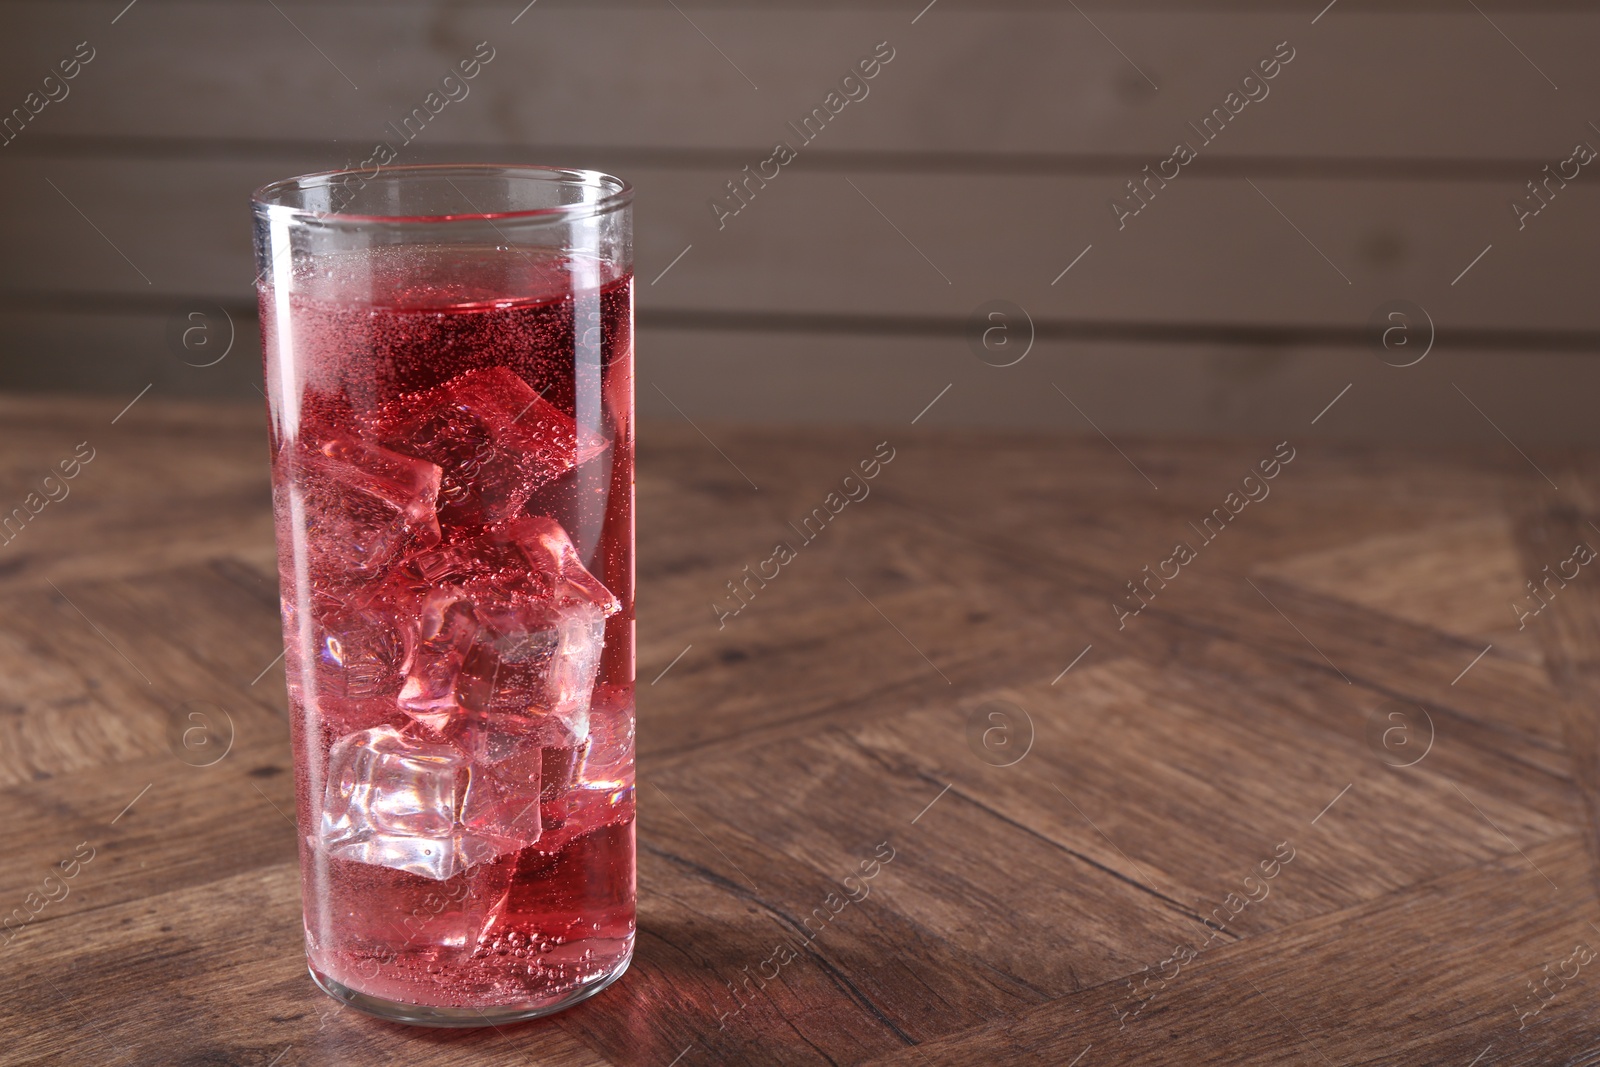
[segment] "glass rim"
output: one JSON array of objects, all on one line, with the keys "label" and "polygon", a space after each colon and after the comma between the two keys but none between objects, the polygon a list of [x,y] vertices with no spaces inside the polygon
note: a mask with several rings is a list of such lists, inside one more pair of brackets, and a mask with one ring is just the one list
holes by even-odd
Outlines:
[{"label": "glass rim", "polygon": [[[634,188],[629,181],[598,170],[518,163],[417,163],[382,167],[369,176],[361,167],[314,172],[271,182],[257,188],[251,195],[252,205],[260,212],[276,217],[323,223],[386,224],[440,223],[532,219],[558,220],[599,216],[625,207],[632,203]],[[286,203],[283,198],[287,192],[332,187],[343,182],[371,183],[423,177],[447,177],[451,173],[468,178],[493,174],[603,190],[597,200],[496,212],[472,211],[450,214],[399,215],[395,214],[363,214],[313,209]]]}]

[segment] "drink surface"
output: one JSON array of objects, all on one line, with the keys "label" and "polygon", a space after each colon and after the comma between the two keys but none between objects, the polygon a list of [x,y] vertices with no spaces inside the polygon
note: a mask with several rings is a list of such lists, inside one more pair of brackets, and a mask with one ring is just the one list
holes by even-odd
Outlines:
[{"label": "drink surface", "polygon": [[595,260],[525,249],[407,246],[321,257],[295,275],[284,319],[275,293],[262,291],[262,319],[273,413],[273,476],[296,769],[308,953],[316,972],[365,995],[436,1008],[539,1008],[614,974],[630,955],[634,931],[632,276]]}]

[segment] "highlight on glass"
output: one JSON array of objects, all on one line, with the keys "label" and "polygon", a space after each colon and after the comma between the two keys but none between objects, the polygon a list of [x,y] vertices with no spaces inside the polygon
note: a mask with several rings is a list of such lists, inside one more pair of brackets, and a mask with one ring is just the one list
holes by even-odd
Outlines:
[{"label": "highlight on glass", "polygon": [[487,1025],[554,1012],[602,989],[627,969],[635,934],[634,745],[634,423],[631,186],[596,172],[520,166],[404,166],[313,175],[267,185],[253,197],[287,674],[294,748],[306,945],[312,978],[336,999],[391,1020],[438,1026]]}]

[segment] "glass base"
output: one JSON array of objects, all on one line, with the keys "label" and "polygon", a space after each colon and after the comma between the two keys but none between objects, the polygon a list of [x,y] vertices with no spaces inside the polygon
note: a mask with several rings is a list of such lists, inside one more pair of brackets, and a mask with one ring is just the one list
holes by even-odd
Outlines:
[{"label": "glass base", "polygon": [[318,987],[335,999],[366,1014],[388,1021],[426,1027],[459,1028],[495,1026],[534,1019],[566,1009],[600,992],[622,976],[630,964],[632,956],[631,950],[612,970],[552,1001],[533,1007],[512,1007],[498,1006],[481,1009],[466,1007],[437,1007],[393,1001],[356,991],[320,973],[313,967],[308,966],[309,973]]}]

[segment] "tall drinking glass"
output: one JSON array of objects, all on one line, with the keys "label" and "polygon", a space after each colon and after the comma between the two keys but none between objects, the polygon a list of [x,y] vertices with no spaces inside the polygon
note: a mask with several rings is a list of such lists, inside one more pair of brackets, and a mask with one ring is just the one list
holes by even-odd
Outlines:
[{"label": "tall drinking glass", "polygon": [[602,989],[628,966],[635,933],[632,190],[624,181],[590,171],[484,165],[413,166],[312,175],[272,184],[254,194],[254,211],[287,674],[294,748],[305,929],[311,975],[322,989],[350,1005],[392,1020],[439,1026],[482,1025],[552,1013]]}]

